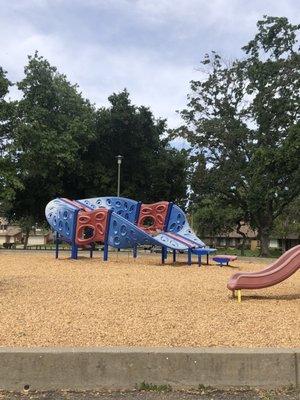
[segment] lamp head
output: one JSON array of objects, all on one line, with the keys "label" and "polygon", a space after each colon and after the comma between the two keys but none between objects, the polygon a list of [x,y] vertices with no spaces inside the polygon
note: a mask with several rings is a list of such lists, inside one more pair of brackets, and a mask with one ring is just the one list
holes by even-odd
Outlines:
[{"label": "lamp head", "polygon": [[116,156],[117,160],[117,163],[120,164],[121,164],[123,157],[122,155],[118,155]]}]

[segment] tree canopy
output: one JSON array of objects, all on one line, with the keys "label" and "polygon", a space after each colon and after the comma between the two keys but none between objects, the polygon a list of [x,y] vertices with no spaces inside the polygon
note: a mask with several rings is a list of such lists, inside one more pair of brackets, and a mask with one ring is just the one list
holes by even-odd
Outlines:
[{"label": "tree canopy", "polygon": [[206,208],[207,195],[227,214],[228,208],[239,210],[238,214],[240,221],[247,222],[258,231],[262,254],[267,255],[269,238],[275,220],[282,214],[285,207],[299,195],[300,185],[300,56],[297,38],[300,26],[291,24],[286,18],[264,17],[257,25],[258,31],[254,38],[243,48],[244,57],[229,64],[223,60],[219,54],[214,52],[204,57],[202,73],[206,76],[201,80],[191,82],[191,92],[187,108],[180,113],[186,124],[176,130],[175,134],[187,139],[192,148],[190,160],[192,164],[191,183],[193,208]]}]

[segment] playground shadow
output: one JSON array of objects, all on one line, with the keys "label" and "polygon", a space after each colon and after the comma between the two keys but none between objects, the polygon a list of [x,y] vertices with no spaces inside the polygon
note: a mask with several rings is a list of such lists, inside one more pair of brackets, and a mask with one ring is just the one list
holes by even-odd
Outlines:
[{"label": "playground shadow", "polygon": [[290,301],[293,300],[300,300],[300,294],[296,294],[298,293],[294,294],[278,295],[247,295],[243,296],[242,301],[259,300],[257,301],[276,300]]}]

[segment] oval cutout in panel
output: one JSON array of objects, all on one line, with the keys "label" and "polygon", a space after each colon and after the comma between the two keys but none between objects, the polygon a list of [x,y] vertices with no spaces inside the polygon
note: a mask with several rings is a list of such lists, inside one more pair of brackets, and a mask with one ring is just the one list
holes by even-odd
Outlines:
[{"label": "oval cutout in panel", "polygon": [[120,240],[118,236],[117,235],[114,239],[114,243],[116,246],[120,245]]},{"label": "oval cutout in panel", "polygon": [[96,221],[103,221],[105,218],[106,214],[103,212],[98,212],[95,216]]},{"label": "oval cutout in panel", "polygon": [[91,241],[94,237],[95,235],[95,231],[94,226],[90,225],[84,225],[80,227],[77,232],[77,240],[81,242]]},{"label": "oval cutout in panel", "polygon": [[127,229],[125,225],[122,225],[120,231],[121,235],[124,236],[126,235],[127,231]]},{"label": "oval cutout in panel", "polygon": [[164,220],[163,216],[159,214],[158,214],[156,218],[158,223],[163,224]]},{"label": "oval cutout in panel", "polygon": [[169,231],[174,231],[176,228],[176,223],[172,223],[170,226]]},{"label": "oval cutout in panel", "polygon": [[164,212],[166,209],[166,205],[159,205],[156,207],[156,211],[160,213]]},{"label": "oval cutout in panel", "polygon": [[61,232],[63,228],[63,223],[61,219],[58,224],[58,228]]},{"label": "oval cutout in panel", "polygon": [[103,235],[105,230],[104,229],[103,225],[101,224],[96,224],[97,232],[101,235]]},{"label": "oval cutout in panel", "polygon": [[65,232],[68,237],[70,234],[70,227],[68,223],[69,222],[65,222]]},{"label": "oval cutout in panel", "polygon": [[78,220],[80,221],[78,222],[85,224],[89,222],[91,218],[88,216],[79,216]]},{"label": "oval cutout in panel", "polygon": [[154,226],[155,224],[155,218],[151,216],[146,216],[142,218],[140,224],[142,227],[148,229]]},{"label": "oval cutout in panel", "polygon": [[142,209],[142,213],[144,214],[148,214],[152,212],[151,208],[146,207]]}]

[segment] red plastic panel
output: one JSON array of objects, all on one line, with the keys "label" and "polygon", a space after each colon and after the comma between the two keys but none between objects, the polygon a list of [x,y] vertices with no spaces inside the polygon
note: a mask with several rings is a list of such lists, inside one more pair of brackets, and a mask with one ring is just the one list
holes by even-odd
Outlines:
[{"label": "red plastic panel", "polygon": [[[78,214],[76,232],[76,238],[75,240],[77,245],[84,245],[89,244],[96,241],[104,242],[106,232],[108,216],[108,209],[102,208],[91,211],[80,211]],[[85,239],[85,233],[87,236]]]},{"label": "red plastic panel", "polygon": [[138,223],[137,222],[138,227],[151,234],[163,230],[165,221],[167,214],[169,203],[170,202],[164,201],[159,202],[152,204],[142,204],[141,207],[139,216]]}]

